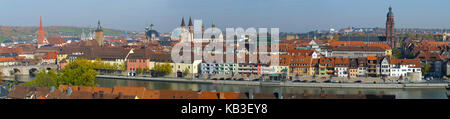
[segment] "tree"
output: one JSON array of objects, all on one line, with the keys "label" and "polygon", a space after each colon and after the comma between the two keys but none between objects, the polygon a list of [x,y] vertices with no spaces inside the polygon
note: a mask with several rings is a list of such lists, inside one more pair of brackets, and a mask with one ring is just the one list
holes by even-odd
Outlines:
[{"label": "tree", "polygon": [[76,85],[91,86],[95,86],[95,84],[94,80],[96,76],[98,73],[94,68],[95,64],[85,59],[77,59],[74,61],[69,63],[61,72],[62,73],[59,77],[58,75],[58,83],[64,85]]},{"label": "tree", "polygon": [[408,59],[414,59],[415,58],[415,54],[414,51],[411,51],[408,57]]},{"label": "tree", "polygon": [[422,65],[422,69],[420,70],[422,70],[424,75],[428,75],[429,74],[431,65],[429,63],[425,63],[425,65]]},{"label": "tree", "polygon": [[185,68],[184,72],[183,70],[183,76],[187,76],[190,72],[188,68]]},{"label": "tree", "polygon": [[33,87],[44,87],[49,88],[53,86],[58,87],[57,74],[52,70],[48,70],[50,71],[42,71],[37,75],[36,79],[29,82],[23,84],[23,85]]},{"label": "tree", "polygon": [[150,69],[147,67],[145,67],[143,71],[145,73],[150,73]]},{"label": "tree", "polygon": [[139,66],[136,71],[136,73],[140,74],[141,73],[143,72],[143,69]]},{"label": "tree", "polygon": [[158,76],[162,76],[172,73],[172,67],[169,63],[159,64],[161,63],[156,63],[156,64],[152,69],[155,75]]},{"label": "tree", "polygon": [[394,48],[393,50],[392,48],[392,53],[394,58],[397,59],[402,59],[402,54],[400,49],[398,49]]}]

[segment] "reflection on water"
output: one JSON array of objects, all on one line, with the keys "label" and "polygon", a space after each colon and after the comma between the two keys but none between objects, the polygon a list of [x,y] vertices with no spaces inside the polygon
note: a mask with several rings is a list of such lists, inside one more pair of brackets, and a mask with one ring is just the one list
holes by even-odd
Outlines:
[{"label": "reflection on water", "polygon": [[447,99],[446,93],[446,89],[366,89],[344,88],[316,88],[294,87],[285,87],[263,86],[255,86],[233,85],[222,85],[208,84],[186,83],[165,82],[151,81],[123,80],[122,80],[97,78],[96,81],[97,84],[103,87],[126,86],[134,86],[145,87],[149,89],[156,89],[183,90],[188,90],[197,91],[201,90],[208,91],[215,91],[238,92],[246,92],[252,90],[257,93],[262,92],[267,93],[271,93],[277,90],[279,90],[285,93],[304,93],[317,94],[323,91],[328,94],[356,94],[360,93],[367,94],[378,94],[382,93],[386,94],[395,95],[397,99]]},{"label": "reflection on water", "polygon": [[17,81],[21,83],[27,82],[35,79],[36,78],[35,76],[25,75],[16,75],[13,77],[2,77],[2,80],[7,81]]}]

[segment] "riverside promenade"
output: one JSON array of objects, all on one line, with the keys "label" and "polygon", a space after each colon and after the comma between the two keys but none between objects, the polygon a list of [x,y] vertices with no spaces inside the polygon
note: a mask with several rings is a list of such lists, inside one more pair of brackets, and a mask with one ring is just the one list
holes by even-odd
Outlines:
[{"label": "riverside promenade", "polygon": [[375,88],[402,89],[406,89],[415,88],[419,89],[432,88],[449,88],[449,83],[420,83],[398,84],[391,84],[387,83],[379,84],[381,83],[376,84],[364,83],[314,83],[292,82],[289,81],[285,82],[281,82],[277,81],[273,82],[251,81],[243,81],[221,80],[215,80],[197,79],[191,80],[193,79],[175,78],[156,78],[152,77],[126,76],[122,76],[100,75],[95,76],[98,78],[128,80],[154,81],[168,82],[189,83],[204,83],[208,84],[227,85],[236,85],[259,86],[275,86],[298,87],[304,87],[327,88]]}]

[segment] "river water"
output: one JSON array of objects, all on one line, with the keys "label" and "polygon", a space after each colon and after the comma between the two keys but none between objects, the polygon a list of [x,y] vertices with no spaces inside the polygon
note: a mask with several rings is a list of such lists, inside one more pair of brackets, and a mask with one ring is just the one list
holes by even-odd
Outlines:
[{"label": "river water", "polygon": [[261,92],[268,93],[272,93],[275,91],[281,91],[284,93],[302,93],[306,92],[312,94],[319,94],[322,90],[327,94],[357,94],[360,92],[364,94],[379,94],[381,93],[395,95],[397,99],[447,99],[446,93],[446,89],[367,89],[345,88],[317,88],[295,87],[287,87],[265,86],[255,86],[233,85],[204,84],[192,83],[163,82],[157,81],[147,81],[131,80],[127,80],[109,79],[97,78],[96,81],[97,84],[103,87],[126,86],[134,86],[145,87],[148,89],[159,89],[182,90],[188,90],[197,91],[201,90],[208,91],[215,91],[238,92],[246,92],[252,90],[257,93]]},{"label": "river water", "polygon": [[[356,94],[360,93],[367,94],[378,94],[382,93],[391,95],[395,95],[397,99],[448,99],[446,94],[447,90],[445,89],[369,89],[347,88],[318,88],[296,87],[287,87],[265,86],[255,86],[233,85],[204,84],[192,83],[165,82],[155,81],[124,80],[116,79],[112,79],[98,78],[95,81],[99,86],[103,87],[126,86],[131,86],[146,87],[147,89],[166,90],[186,90],[197,91],[201,90],[206,91],[215,91],[238,92],[246,92],[252,90],[257,93],[261,92],[266,93],[272,93],[275,91],[281,91],[284,93],[302,93],[319,94],[322,90],[327,94]],[[17,78],[2,78],[5,80],[18,80],[22,82],[26,82],[34,79],[34,77],[24,76],[15,77]]]}]

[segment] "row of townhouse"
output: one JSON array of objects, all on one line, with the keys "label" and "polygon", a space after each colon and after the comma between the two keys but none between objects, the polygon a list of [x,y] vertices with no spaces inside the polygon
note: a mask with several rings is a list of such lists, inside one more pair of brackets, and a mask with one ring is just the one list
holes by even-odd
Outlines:
[{"label": "row of townhouse", "polygon": [[234,76],[238,75],[245,76],[257,75],[262,76],[267,76],[271,77],[275,79],[279,79],[284,76],[287,76],[289,68],[285,65],[272,65],[261,63],[200,63],[200,71],[201,75],[221,75]]},{"label": "row of townhouse", "polygon": [[397,77],[407,77],[413,75],[416,77],[421,77],[421,65],[419,59],[391,59],[388,57],[379,57],[373,56],[353,58],[333,57],[325,57],[315,58],[304,56],[306,57],[297,57],[293,58],[292,63],[290,59],[284,63],[282,59],[282,64],[287,63],[289,67],[289,75],[292,79],[298,76],[307,76],[330,77],[348,77],[352,78],[359,77],[378,77],[382,76]]}]

